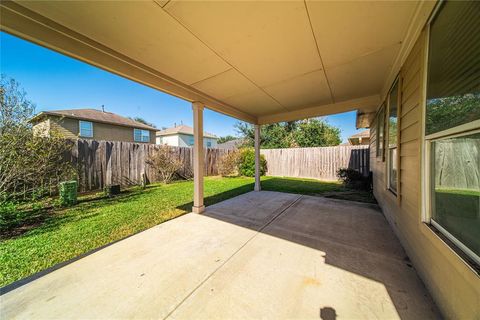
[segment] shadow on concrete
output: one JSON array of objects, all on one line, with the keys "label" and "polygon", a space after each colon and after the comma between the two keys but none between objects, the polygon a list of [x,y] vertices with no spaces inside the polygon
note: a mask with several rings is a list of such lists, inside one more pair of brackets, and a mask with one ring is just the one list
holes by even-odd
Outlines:
[{"label": "shadow on concrete", "polygon": [[[427,318],[437,319],[441,316],[409,261],[407,256],[377,205],[319,197],[303,196],[267,191],[252,192],[209,206],[203,215],[286,240],[324,252],[325,263],[383,284],[389,295],[401,319],[412,319],[412,315],[428,315]],[[330,307],[322,309],[320,316],[324,319],[336,319],[335,309]]]},{"label": "shadow on concrete", "polygon": [[335,320],[337,319],[336,310],[333,308],[329,307],[325,307],[320,309],[320,318],[323,320]]}]

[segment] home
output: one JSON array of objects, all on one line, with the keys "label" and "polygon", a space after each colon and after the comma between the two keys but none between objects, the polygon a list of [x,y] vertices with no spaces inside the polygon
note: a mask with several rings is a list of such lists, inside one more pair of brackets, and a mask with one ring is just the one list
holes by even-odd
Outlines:
[{"label": "home", "polygon": [[[118,2],[2,1],[0,27],[7,32],[188,101],[192,103],[194,143],[192,165],[194,174],[193,213],[169,222],[167,226],[138,236],[134,245],[117,246],[117,253],[82,265],[88,271],[83,278],[76,278],[76,268],[64,269],[63,277],[47,278],[9,293],[9,303],[1,304],[11,310],[11,317],[49,318],[56,315],[81,317],[246,318],[334,318],[337,313],[343,318],[420,319],[478,319],[480,314],[480,187],[479,183],[480,125],[480,2],[476,1],[230,1],[170,1]],[[357,109],[357,128],[371,128],[370,157],[374,194],[387,221],[404,248],[389,249],[394,237],[383,241],[379,232],[361,232],[366,220],[354,218],[363,206],[350,207],[337,201],[337,212],[320,204],[328,200],[300,195],[292,200],[288,194],[262,192],[260,176],[260,134],[262,125],[339,113]],[[247,200],[221,204],[217,212],[205,207],[204,179],[203,116],[205,107],[255,125],[255,191],[247,195]],[[414,295],[424,285],[403,280],[419,276],[442,315],[435,314],[426,294]],[[339,218],[347,216],[359,226],[349,233]],[[225,221],[215,230],[215,213],[220,211]],[[218,230],[227,230],[235,224],[250,227],[221,234]],[[168,242],[165,253],[153,251],[161,242]],[[171,249],[172,244],[190,249],[187,255],[177,254],[184,251]],[[116,268],[102,266],[119,259],[123,263]],[[195,223],[191,233],[177,231]],[[373,246],[363,246],[363,239],[372,239]],[[288,219],[289,209],[295,210],[294,218]],[[90,290],[79,299],[84,287]],[[351,282],[359,285],[345,289]],[[405,285],[392,285],[398,280]],[[326,239],[315,238],[322,233]]]},{"label": "home", "polygon": [[[170,146],[185,147],[189,147],[194,145],[194,131],[192,127],[183,124],[169,128],[156,132],[156,144],[165,144]],[[203,137],[203,142],[204,147],[211,148],[217,148],[217,142],[218,138],[216,135],[204,132]]]},{"label": "home", "polygon": [[54,131],[67,138],[76,139],[88,139],[112,141],[119,141],[145,143],[155,143],[155,132],[157,129],[150,126],[128,118],[109,112],[93,109],[72,109],[68,110],[61,110],[45,111],[41,112],[31,119],[34,131],[38,134],[47,135]]},{"label": "home", "polygon": [[218,144],[217,148],[220,149],[231,150],[235,150],[243,146],[245,143],[246,142],[244,138],[239,138]]},{"label": "home", "polygon": [[348,140],[348,145],[369,145],[370,143],[370,130],[368,129],[360,132],[349,137]]}]

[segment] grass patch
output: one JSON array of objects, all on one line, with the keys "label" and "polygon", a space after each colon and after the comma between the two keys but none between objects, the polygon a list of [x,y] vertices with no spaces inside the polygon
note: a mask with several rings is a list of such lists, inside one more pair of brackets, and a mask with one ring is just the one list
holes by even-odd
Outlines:
[{"label": "grass patch", "polygon": [[[159,184],[150,185],[145,189],[134,187],[113,198],[105,198],[102,193],[85,195],[79,198],[79,203],[72,208],[62,209],[49,206],[44,213],[45,218],[40,224],[4,239],[0,244],[0,287],[90,251],[94,249],[136,233],[191,211],[193,195],[193,181],[179,181],[167,185]],[[308,179],[262,177],[262,189],[266,190],[341,198],[371,202],[362,191],[354,191],[343,188],[340,183],[319,181]],[[205,195],[205,205],[210,205],[253,190],[254,179],[245,177],[222,178],[218,177],[206,177],[204,189]]]},{"label": "grass patch", "polygon": [[321,196],[343,200],[356,201],[370,203],[376,203],[376,200],[371,192],[346,188],[339,182],[330,182],[311,179],[300,178],[280,177],[262,177],[262,190],[276,191],[281,192],[300,194],[315,196]]},{"label": "grass patch", "polygon": [[[39,226],[24,233],[20,236],[2,241],[0,245],[0,286],[4,286],[12,282],[70,259],[106,244],[126,237],[191,211],[193,192],[193,183],[188,180],[165,185],[158,184],[149,186],[146,190],[135,187],[114,198],[96,198],[91,195],[86,199],[80,199],[80,203],[72,208],[64,209],[52,209],[48,214],[48,218]],[[240,177],[223,179],[208,176],[205,180],[205,203],[209,205],[246,192],[253,190],[253,179]]]},{"label": "grass patch", "polygon": [[443,189],[439,188],[434,190],[436,191],[434,192],[441,193],[447,193],[463,195],[474,196],[480,196],[480,190],[468,189]]}]

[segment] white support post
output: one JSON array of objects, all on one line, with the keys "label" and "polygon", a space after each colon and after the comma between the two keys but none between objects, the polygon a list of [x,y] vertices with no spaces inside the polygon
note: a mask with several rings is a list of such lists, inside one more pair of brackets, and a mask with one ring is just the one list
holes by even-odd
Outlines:
[{"label": "white support post", "polygon": [[255,138],[254,142],[255,156],[255,180],[254,191],[260,191],[261,189],[260,174],[260,125],[254,125],[254,130]]},{"label": "white support post", "polygon": [[205,208],[204,203],[203,192],[204,170],[204,159],[203,136],[203,113],[204,105],[199,102],[194,102],[192,103],[194,126],[194,137],[193,160],[194,182],[194,202],[192,212],[197,213],[202,213]]}]

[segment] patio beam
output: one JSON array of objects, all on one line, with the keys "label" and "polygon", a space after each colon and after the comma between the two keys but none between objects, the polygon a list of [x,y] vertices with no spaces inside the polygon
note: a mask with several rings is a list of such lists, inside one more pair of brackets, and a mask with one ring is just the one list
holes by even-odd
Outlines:
[{"label": "patio beam", "polygon": [[254,191],[260,191],[261,189],[260,174],[260,125],[254,125],[254,139],[255,159],[255,180]]},{"label": "patio beam", "polygon": [[192,105],[193,114],[194,132],[193,164],[194,176],[194,201],[193,205],[192,212],[197,213],[201,213],[205,210],[204,201],[203,189],[204,177],[204,158],[203,135],[203,116],[204,104],[199,102],[193,102]]},{"label": "patio beam", "polygon": [[286,121],[291,121],[309,118],[313,117],[330,115],[355,110],[360,110],[363,112],[372,112],[377,108],[381,101],[379,95],[371,95],[373,96],[368,96],[345,101],[335,103],[303,108],[297,110],[262,116],[258,117],[258,124],[268,124]]}]

